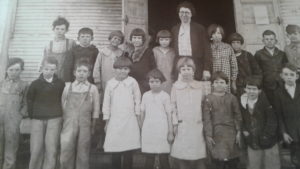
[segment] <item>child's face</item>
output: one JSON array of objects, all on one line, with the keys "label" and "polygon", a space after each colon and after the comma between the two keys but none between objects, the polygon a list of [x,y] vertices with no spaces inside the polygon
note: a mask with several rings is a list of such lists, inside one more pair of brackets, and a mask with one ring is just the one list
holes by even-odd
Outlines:
[{"label": "child's face", "polygon": [[291,34],[288,34],[287,36],[290,40],[292,43],[300,43],[300,32],[295,32]]},{"label": "child's face", "polygon": [[8,68],[6,71],[7,75],[9,79],[14,80],[19,78],[22,71],[21,66],[18,62],[17,64],[12,65],[9,67]]},{"label": "child's face", "polygon": [[299,77],[299,75],[295,72],[287,68],[283,68],[281,73],[280,75],[283,80],[285,83],[286,84],[291,86],[295,84],[296,81]]},{"label": "child's face", "polygon": [[82,82],[86,81],[90,74],[89,68],[86,66],[82,65],[82,66],[77,67],[75,71],[74,70],[74,75],[77,81]]},{"label": "child's face", "polygon": [[265,46],[266,47],[270,49],[276,48],[275,47],[275,46],[277,42],[277,40],[275,36],[273,35],[264,35],[263,38],[263,42]]},{"label": "child's face", "polygon": [[110,44],[115,47],[118,47],[121,43],[122,39],[121,38],[117,36],[113,36],[110,40]]},{"label": "child's face", "polygon": [[151,77],[149,80],[149,84],[150,88],[153,92],[157,92],[161,90],[161,80],[160,79],[154,78]]},{"label": "child's face", "polygon": [[43,76],[44,78],[48,79],[52,78],[54,74],[56,71],[57,66],[54,64],[49,63],[45,62],[42,70]]},{"label": "child's face", "polygon": [[115,71],[116,79],[121,80],[123,80],[128,77],[129,71],[130,73],[130,68],[126,67],[122,67],[120,68],[116,68]]},{"label": "child's face", "polygon": [[258,89],[258,87],[254,85],[246,85],[245,92],[246,92],[249,99],[253,100],[257,99],[261,91],[262,90]]},{"label": "child's face", "polygon": [[219,78],[213,81],[213,86],[212,84],[214,92],[224,92],[228,89],[227,88],[228,85],[224,79]]},{"label": "child's face", "polygon": [[143,37],[141,36],[132,36],[132,42],[134,46],[135,47],[139,47],[143,45]]},{"label": "child's face", "polygon": [[169,46],[171,42],[171,38],[159,38],[159,43],[161,47],[165,47],[163,48],[169,47]]},{"label": "child's face", "polygon": [[235,52],[240,52],[242,49],[242,43],[239,41],[233,41],[232,40],[231,45]]},{"label": "child's face", "polygon": [[217,28],[215,33],[212,34],[212,37],[211,37],[214,42],[221,42],[222,40],[222,36],[220,28]]},{"label": "child's face", "polygon": [[180,73],[183,79],[186,80],[192,80],[194,77],[194,70],[191,66],[185,65],[180,68]]},{"label": "child's face", "polygon": [[53,30],[55,34],[55,37],[58,38],[64,38],[67,31],[66,26],[67,25],[62,24],[64,25],[59,25],[55,26]]},{"label": "child's face", "polygon": [[78,38],[80,45],[84,46],[85,47],[89,46],[90,45],[92,40],[93,40],[93,38],[91,34],[80,34]]},{"label": "child's face", "polygon": [[181,7],[179,11],[179,17],[181,21],[181,23],[189,23],[191,21],[192,13],[190,9],[189,8]]}]

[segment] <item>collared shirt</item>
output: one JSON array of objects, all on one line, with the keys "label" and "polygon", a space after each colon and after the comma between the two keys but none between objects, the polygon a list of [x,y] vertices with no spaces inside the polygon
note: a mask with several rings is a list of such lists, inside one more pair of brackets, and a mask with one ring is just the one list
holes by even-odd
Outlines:
[{"label": "collared shirt", "polygon": [[[100,110],[100,98],[98,90],[96,86],[87,81],[87,80],[83,82],[80,82],[76,80],[72,83],[67,83],[65,88],[64,89],[62,96],[62,105],[64,105],[66,101],[69,90],[70,85],[72,85],[72,90],[73,92],[82,93],[89,91],[89,96],[90,96],[93,103],[93,110],[92,114],[93,118],[99,118]],[[90,86],[91,84],[91,88]],[[89,90],[90,88],[90,92]]]},{"label": "collared shirt", "polygon": [[291,86],[285,84],[285,88],[290,96],[292,97],[290,98],[294,98],[295,94],[296,86],[297,85]]},{"label": "collared shirt", "polygon": [[192,51],[190,35],[190,24],[181,24],[179,31],[178,42],[178,51],[180,56],[192,56]]},{"label": "collared shirt", "polygon": [[256,103],[258,100],[258,98],[257,98],[253,100],[249,99],[247,93],[246,93],[242,95],[241,98],[241,105],[244,106],[242,107],[246,109],[248,104],[248,108],[253,109],[254,109],[254,107]]},{"label": "collared shirt", "polygon": [[44,78],[48,83],[51,83],[53,80],[53,75],[52,77],[48,79]]}]

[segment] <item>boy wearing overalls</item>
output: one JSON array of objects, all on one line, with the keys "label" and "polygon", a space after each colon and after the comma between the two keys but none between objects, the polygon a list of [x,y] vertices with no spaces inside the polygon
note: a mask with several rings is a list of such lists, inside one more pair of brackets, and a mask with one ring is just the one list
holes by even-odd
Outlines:
[{"label": "boy wearing overalls", "polygon": [[84,60],[80,60],[75,66],[74,75],[76,79],[73,83],[67,83],[64,89],[62,97],[63,113],[63,128],[61,134],[61,148],[60,163],[61,169],[89,169],[89,163],[90,145],[91,135],[94,130],[96,120],[99,116],[100,103],[98,90],[96,86],[87,81],[91,71],[91,66],[88,61]]}]

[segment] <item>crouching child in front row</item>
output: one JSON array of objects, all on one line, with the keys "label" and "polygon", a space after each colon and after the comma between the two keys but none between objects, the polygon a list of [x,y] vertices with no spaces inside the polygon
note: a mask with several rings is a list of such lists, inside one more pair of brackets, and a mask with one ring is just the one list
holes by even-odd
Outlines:
[{"label": "crouching child in front row", "polygon": [[280,169],[280,162],[278,142],[278,131],[277,133],[278,126],[277,117],[275,112],[273,108],[267,98],[264,92],[262,92],[261,87],[260,80],[255,77],[249,77],[246,81],[245,94],[242,95],[240,99],[242,116],[243,118],[242,134],[247,146],[248,158],[248,169]]},{"label": "crouching child in front row", "polygon": [[57,152],[59,143],[59,138],[61,130],[62,118],[62,111],[61,98],[62,94],[65,84],[61,79],[59,79],[55,73],[57,69],[58,63],[55,57],[47,57],[43,62],[42,73],[37,80],[33,81],[29,88],[27,96],[28,110],[29,116],[31,120],[30,150],[31,154],[29,166],[29,169],[46,169],[54,169],[56,165]]},{"label": "crouching child in front row", "polygon": [[78,169],[89,168],[89,162],[91,135],[94,131],[95,124],[96,120],[99,116],[100,103],[99,100],[99,95],[97,87],[89,82],[88,78],[91,72],[91,66],[88,60],[79,60],[75,65],[74,73],[75,81],[71,83],[67,83],[62,95],[63,117],[63,126],[61,134],[61,146],[60,165],[61,169]]}]

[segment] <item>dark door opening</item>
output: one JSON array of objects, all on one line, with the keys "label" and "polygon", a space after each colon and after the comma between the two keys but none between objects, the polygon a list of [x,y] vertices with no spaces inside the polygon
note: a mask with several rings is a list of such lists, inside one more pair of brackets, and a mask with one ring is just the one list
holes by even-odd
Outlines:
[{"label": "dark door opening", "polygon": [[[215,23],[223,26],[225,30],[225,40],[226,36],[236,31],[235,25],[234,10],[233,0],[189,0],[195,7],[196,11],[196,15],[192,17],[192,20],[196,22],[201,24],[207,28],[211,24]],[[176,9],[177,5],[184,0],[148,0],[149,22],[149,33],[155,36],[157,32],[162,29],[166,29],[170,30],[175,25],[180,22]]]}]

